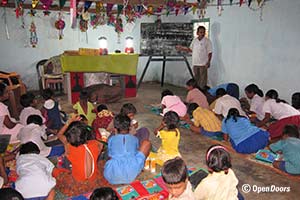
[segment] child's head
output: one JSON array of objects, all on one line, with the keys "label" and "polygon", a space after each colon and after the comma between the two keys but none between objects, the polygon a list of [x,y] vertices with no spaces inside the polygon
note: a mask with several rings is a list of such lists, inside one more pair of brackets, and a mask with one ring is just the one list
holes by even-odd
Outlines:
[{"label": "child's head", "polygon": [[238,110],[239,109],[234,108],[230,108],[228,112],[227,116],[225,120],[226,123],[228,119],[233,118],[233,119],[236,123],[238,117],[244,117],[242,116],[241,116]]},{"label": "child's head", "polygon": [[115,191],[110,187],[103,187],[95,189],[90,197],[90,200],[119,200],[119,199]]},{"label": "child's head", "polygon": [[21,145],[20,151],[20,155],[25,154],[39,154],[40,152],[39,148],[35,143],[31,142],[27,142],[27,143]]},{"label": "child's head", "polygon": [[24,200],[23,196],[17,191],[15,189],[11,188],[1,188],[0,191],[1,200]]},{"label": "child's head", "polygon": [[81,119],[79,120],[82,122],[87,125],[88,125],[88,120],[85,115],[81,114],[79,115]]},{"label": "child's head", "polygon": [[225,147],[221,145],[213,145],[207,150],[206,157],[206,163],[208,167],[210,173],[215,172],[217,172],[224,171],[226,175],[227,174],[229,169],[230,168],[232,167],[231,162],[231,158],[229,153]]},{"label": "child's head", "polygon": [[5,84],[1,82],[0,85],[0,96],[2,100],[3,98],[3,100],[8,98],[8,93],[6,89],[6,84]]},{"label": "child's head", "polygon": [[195,110],[200,106],[196,103],[190,103],[189,105],[188,103],[188,107],[187,112],[189,116],[193,116],[192,115],[194,111]]},{"label": "child's head", "polygon": [[114,122],[114,126],[117,130],[120,134],[120,132],[125,133],[127,132],[128,134],[129,130],[131,121],[129,117],[126,115],[120,114],[116,116],[115,115]]},{"label": "child's head", "polygon": [[77,147],[81,145],[86,143],[89,140],[93,139],[94,134],[92,129],[84,123],[80,121],[76,121],[71,123],[65,133],[66,138],[68,142],[69,143],[73,146]]},{"label": "child's head", "polygon": [[285,138],[288,137],[292,137],[299,138],[299,131],[297,126],[295,125],[286,125],[283,130],[283,135]]},{"label": "child's head", "polygon": [[165,183],[169,193],[174,197],[179,197],[185,190],[187,185],[188,179],[188,171],[185,163],[180,157],[176,157],[165,162],[161,170],[162,177]]},{"label": "child's head", "polygon": [[263,93],[256,84],[252,84],[248,85],[245,89],[246,96],[250,99],[252,99],[255,94],[260,95],[258,96],[263,97]]},{"label": "child's head", "polygon": [[49,88],[45,89],[42,91],[42,97],[46,100],[48,100],[52,98],[54,94],[52,90]]},{"label": "child's head", "polygon": [[89,97],[88,91],[84,89],[81,91],[80,90],[80,95],[79,96],[80,100],[82,100],[87,101]]},{"label": "child's head", "polygon": [[197,83],[195,79],[191,79],[186,82],[186,86],[188,90],[191,90],[198,87]]},{"label": "child's head", "polygon": [[173,96],[174,95],[173,92],[167,89],[165,90],[163,90],[161,94],[161,99],[163,99],[163,97],[168,96]]},{"label": "child's head", "polygon": [[120,111],[120,114],[128,116],[131,120],[135,117],[134,116],[137,112],[137,111],[134,105],[130,103],[127,103],[123,105]]},{"label": "child's head", "polygon": [[300,109],[300,92],[296,92],[298,93],[294,93],[292,96],[292,106],[297,109]]},{"label": "child's head", "polygon": [[277,100],[278,98],[278,92],[276,90],[272,89],[268,91],[267,92],[265,95],[265,97],[269,99],[273,99]]},{"label": "child's head", "polygon": [[163,121],[167,127],[168,130],[172,130],[177,128],[180,120],[178,114],[176,112],[172,111],[168,111],[168,112],[164,114]]},{"label": "child's head", "polygon": [[218,90],[217,88],[216,95],[217,97],[221,97],[227,94],[226,90],[223,88],[219,88]]},{"label": "child's head", "polygon": [[32,123],[36,124],[40,126],[43,125],[43,118],[42,120],[41,116],[37,115],[30,115],[29,117],[28,115],[27,122],[26,120],[27,124],[31,124]]},{"label": "child's head", "polygon": [[35,95],[32,93],[25,93],[27,94],[23,94],[20,98],[20,103],[23,107],[27,107],[31,106],[34,107],[37,103],[35,99]]},{"label": "child's head", "polygon": [[100,112],[104,110],[108,110],[108,107],[106,106],[107,105],[101,104],[97,106],[97,112]]}]

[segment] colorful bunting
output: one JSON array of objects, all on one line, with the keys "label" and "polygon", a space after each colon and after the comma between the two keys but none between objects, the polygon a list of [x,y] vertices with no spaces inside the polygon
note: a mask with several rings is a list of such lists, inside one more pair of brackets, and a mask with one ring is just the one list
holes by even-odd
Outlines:
[{"label": "colorful bunting", "polygon": [[61,10],[63,8],[66,2],[66,0],[59,0],[59,5]]},{"label": "colorful bunting", "polygon": [[33,9],[36,8],[37,4],[38,6],[39,0],[32,0],[32,7]]},{"label": "colorful bunting", "polygon": [[74,28],[76,27],[76,23],[77,9],[77,5],[76,0],[70,0],[70,12],[71,24],[71,28],[75,29]]},{"label": "colorful bunting", "polygon": [[59,12],[59,16],[57,21],[55,23],[56,30],[57,28],[59,32],[59,40],[63,39],[63,30],[65,27],[65,23],[62,16],[61,12]]},{"label": "colorful bunting", "polygon": [[92,3],[92,1],[85,1],[84,4],[84,12],[87,12],[90,7],[91,7]]}]

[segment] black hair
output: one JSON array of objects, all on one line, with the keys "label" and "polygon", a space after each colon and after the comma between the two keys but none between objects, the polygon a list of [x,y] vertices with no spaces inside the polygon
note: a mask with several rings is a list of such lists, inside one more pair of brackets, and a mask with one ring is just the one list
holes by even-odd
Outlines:
[{"label": "black hair", "polygon": [[248,84],[250,85],[246,86],[245,91],[249,93],[253,93],[259,95],[261,97],[263,97],[263,91],[260,89],[259,88],[256,84]]},{"label": "black hair", "polygon": [[131,120],[130,119],[127,115],[119,114],[116,117],[115,115],[114,122],[114,127],[119,131],[117,132],[125,131],[129,131],[130,125]]},{"label": "black hair", "polygon": [[24,200],[23,196],[16,190],[12,188],[1,188],[0,191],[1,200]]},{"label": "black hair", "polygon": [[87,100],[89,97],[88,91],[84,89],[80,91],[79,99],[80,98],[82,100]]},{"label": "black hair", "polygon": [[188,177],[188,171],[185,162],[180,157],[176,157],[174,158],[169,160],[165,162],[161,170],[162,177],[165,183],[173,185],[173,184],[177,184],[186,181]]},{"label": "black hair", "polygon": [[161,99],[163,99],[163,97],[167,96],[170,95],[168,96],[173,96],[174,95],[173,92],[167,89],[165,90],[163,90],[161,94]]},{"label": "black hair", "polygon": [[107,110],[108,108],[106,105],[102,104],[101,104],[97,106],[97,112],[101,112],[103,110]]},{"label": "black hair", "polygon": [[6,84],[5,84],[1,82],[0,85],[0,96],[3,96],[6,88]]},{"label": "black hair", "polygon": [[65,133],[66,138],[69,143],[73,146],[77,147],[81,145],[86,143],[89,139],[90,140],[94,139],[94,135],[95,135],[92,129],[84,123],[80,121],[75,121],[70,124]]},{"label": "black hair", "polygon": [[217,96],[222,96],[227,94],[226,90],[223,88],[219,88],[218,90],[217,88],[216,95]]},{"label": "black hair", "polygon": [[[216,172],[225,171],[225,175],[226,174],[228,173],[228,169],[232,167],[230,154],[229,153],[222,145],[213,145],[209,147],[206,153],[206,163],[209,169],[209,172]],[[212,148],[216,148],[212,150],[211,150]]]},{"label": "black hair", "polygon": [[265,95],[267,97],[271,99],[277,100],[276,101],[276,103],[280,103],[281,102],[286,103],[286,101],[279,99],[278,96],[279,96],[277,91],[273,89],[269,90]]},{"label": "black hair", "polygon": [[192,116],[192,115],[194,111],[195,110],[200,106],[196,103],[192,103],[188,104],[187,108],[188,106],[187,111],[188,115]]},{"label": "black hair", "polygon": [[164,114],[163,119],[163,120],[166,125],[168,130],[172,130],[178,128],[178,126],[180,119],[177,113],[173,111],[168,111],[168,112]]},{"label": "black hair", "polygon": [[31,142],[27,142],[27,143],[21,145],[20,150],[20,155],[25,154],[39,154],[40,152],[39,148],[35,143]]},{"label": "black hair", "polygon": [[283,135],[289,135],[287,136],[292,137],[299,138],[299,131],[297,126],[295,125],[285,125],[283,131]]},{"label": "black hair", "polygon": [[206,31],[206,28],[203,26],[199,26],[197,29],[197,33],[200,29],[204,29],[202,30]]},{"label": "black hair", "polygon": [[95,189],[89,199],[92,200],[119,200],[119,199],[116,192],[110,187],[103,187]]},{"label": "black hair", "polygon": [[124,115],[128,115],[130,113],[136,114],[137,112],[136,108],[135,107],[132,103],[126,103],[125,105],[124,103],[120,111],[120,114]]},{"label": "black hair", "polygon": [[297,92],[293,94],[292,97],[292,106],[296,109],[300,109],[300,92]]},{"label": "black hair", "polygon": [[30,115],[29,117],[28,115],[27,122],[26,120],[27,124],[29,124],[33,123],[41,126],[42,124],[43,126],[43,120],[41,116],[37,115]]},{"label": "black hair", "polygon": [[52,98],[54,94],[52,90],[49,88],[45,89],[42,91],[42,97],[46,100],[48,100]]},{"label": "black hair", "polygon": [[35,95],[33,93],[29,92],[28,93],[21,95],[20,100],[20,104],[24,107],[29,107],[33,102],[35,98]]},{"label": "black hair", "polygon": [[79,115],[81,119],[80,121],[87,121],[88,120],[85,115],[81,114]]},{"label": "black hair", "polygon": [[198,88],[198,85],[196,80],[195,79],[191,79],[187,81],[186,84],[188,86],[190,86],[194,88]]},{"label": "black hair", "polygon": [[226,121],[232,117],[235,122],[237,122],[237,118],[239,117],[243,117],[245,116],[241,116],[238,110],[239,109],[234,108],[230,108],[228,112],[227,116],[225,120],[225,123],[228,122]]}]

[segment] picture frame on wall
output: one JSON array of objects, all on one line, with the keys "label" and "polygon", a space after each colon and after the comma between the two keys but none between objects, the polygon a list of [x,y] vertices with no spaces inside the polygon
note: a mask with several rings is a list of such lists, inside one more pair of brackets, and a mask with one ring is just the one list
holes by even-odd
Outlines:
[{"label": "picture frame on wall", "polygon": [[203,26],[207,29],[206,30],[205,36],[209,38],[210,28],[210,19],[208,18],[204,18],[202,19],[196,20],[192,20],[193,26],[193,36],[196,37],[197,37],[197,29],[199,26]]}]

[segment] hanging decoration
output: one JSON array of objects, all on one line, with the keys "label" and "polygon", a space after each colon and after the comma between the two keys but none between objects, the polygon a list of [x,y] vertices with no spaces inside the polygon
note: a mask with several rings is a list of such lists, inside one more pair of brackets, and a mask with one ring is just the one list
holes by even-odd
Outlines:
[{"label": "hanging decoration", "polygon": [[240,8],[244,2],[244,0],[240,0],[239,3]]},{"label": "hanging decoration", "polygon": [[120,38],[121,34],[123,31],[123,25],[122,20],[120,16],[117,16],[115,24],[115,31],[117,32],[118,36],[118,42],[117,40],[118,44],[120,44]]},{"label": "hanging decoration", "polygon": [[264,1],[262,0],[257,0],[258,6],[261,6],[261,3]]},{"label": "hanging decoration", "polygon": [[190,7],[191,6],[186,5],[186,7],[185,5],[183,9],[185,10],[183,12],[185,16],[188,12]]},{"label": "hanging decoration", "polygon": [[6,7],[3,7],[4,11],[3,16],[2,16],[4,20],[5,29],[7,41],[8,40],[10,39],[10,37],[8,26],[7,19]]},{"label": "hanging decoration", "polygon": [[30,43],[33,48],[35,48],[37,46],[38,40],[37,34],[36,31],[36,26],[33,20],[32,21],[30,27]]},{"label": "hanging decoration", "polygon": [[45,11],[48,11],[50,7],[53,2],[53,0],[40,0],[40,2],[44,5],[42,6]]},{"label": "hanging decoration", "polygon": [[201,19],[205,17],[207,5],[207,1],[205,0],[203,0],[201,1],[199,6],[200,10],[199,18]]},{"label": "hanging decoration", "polygon": [[16,9],[15,10],[16,18],[18,18],[22,16],[23,16],[24,13],[23,4],[21,1],[16,0]]},{"label": "hanging decoration", "polygon": [[2,0],[1,4],[2,6],[6,6],[8,2],[8,0]]},{"label": "hanging decoration", "polygon": [[105,16],[104,11],[105,13],[105,7],[104,9],[103,3],[99,2],[96,2],[96,14],[91,16],[91,25],[93,28],[94,29],[99,25],[104,25],[105,23]]},{"label": "hanging decoration", "polygon": [[252,0],[248,0],[248,7],[252,6],[251,5]]},{"label": "hanging decoration", "polygon": [[111,14],[112,9],[114,4],[108,3],[107,2],[106,8],[106,12],[107,16],[110,16]]},{"label": "hanging decoration", "polygon": [[39,0],[32,0],[32,7],[33,9],[36,8],[37,4],[38,6]]},{"label": "hanging decoration", "polygon": [[77,10],[77,5],[76,0],[70,0],[70,12],[71,24],[71,28],[74,28],[72,29],[76,28],[76,24]]},{"label": "hanging decoration", "polygon": [[90,7],[91,7],[92,3],[92,1],[85,1],[84,4],[84,12],[87,12]]},{"label": "hanging decoration", "polygon": [[192,6],[192,11],[194,15],[197,9],[197,4],[195,2]]},{"label": "hanging decoration", "polygon": [[218,0],[217,4],[218,16],[221,16],[223,8],[222,5],[222,0]]},{"label": "hanging decoration", "polygon": [[59,0],[59,6],[61,10],[64,6],[66,2],[66,0]]},{"label": "hanging decoration", "polygon": [[55,26],[57,30],[58,28],[59,34],[59,40],[63,39],[63,30],[65,27],[65,20],[64,22],[63,17],[60,11],[58,15],[58,20],[55,21]]},{"label": "hanging decoration", "polygon": [[234,0],[230,0],[230,5],[232,5],[233,1]]},{"label": "hanging decoration", "polygon": [[83,12],[80,17],[80,23],[79,21],[80,27],[81,32],[86,32],[88,29],[88,21],[90,17],[88,12]]}]

